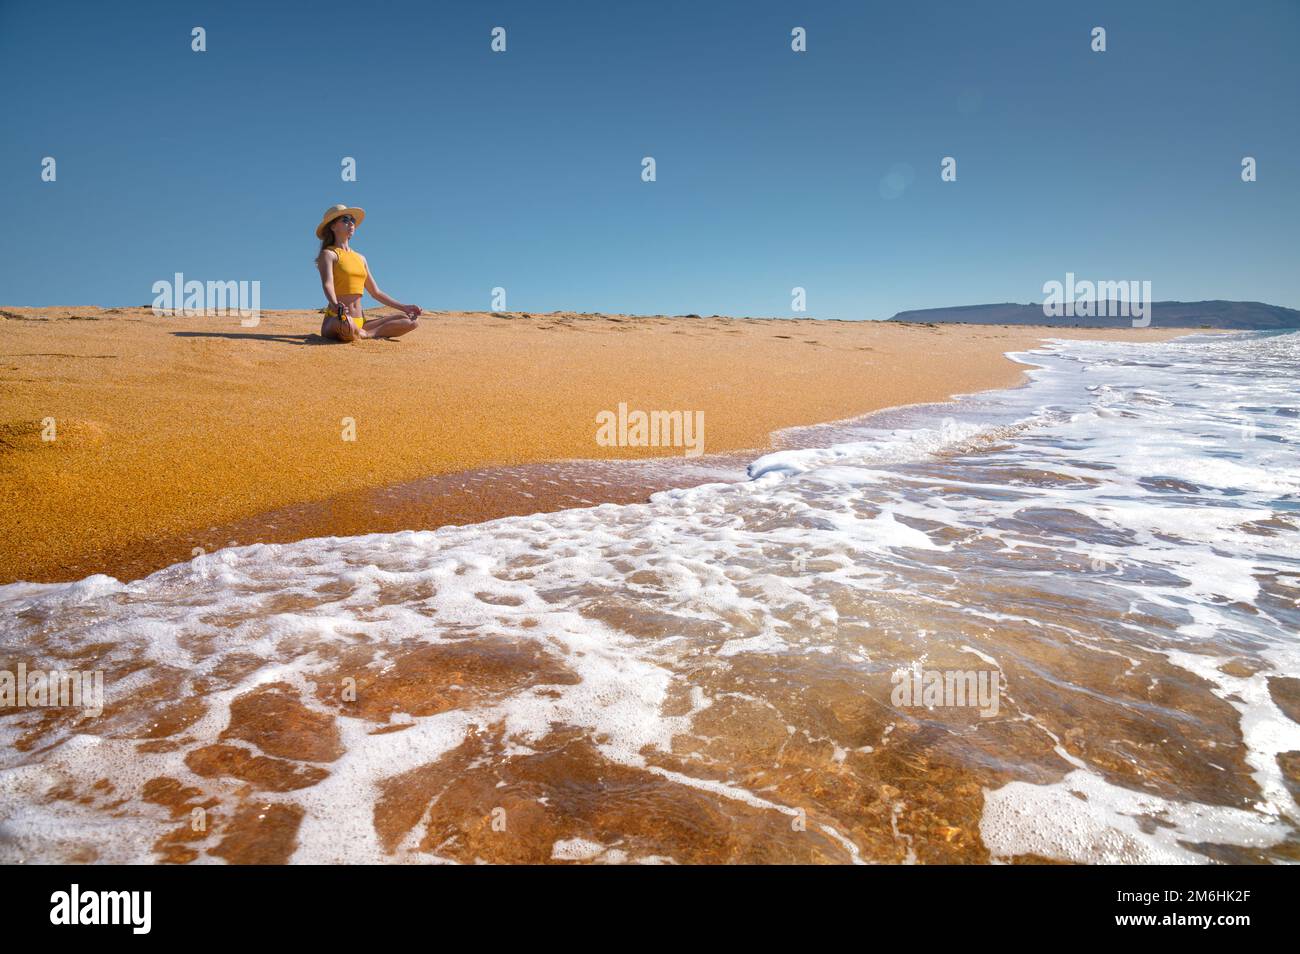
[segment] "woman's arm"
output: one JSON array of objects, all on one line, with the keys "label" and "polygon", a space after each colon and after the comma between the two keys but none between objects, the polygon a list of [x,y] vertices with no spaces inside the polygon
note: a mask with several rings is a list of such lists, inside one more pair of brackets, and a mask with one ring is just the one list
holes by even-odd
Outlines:
[{"label": "woman's arm", "polygon": [[327,250],[322,250],[317,261],[323,289],[329,307],[337,313],[338,300],[334,289],[332,264],[328,258]]},{"label": "woman's arm", "polygon": [[381,303],[397,309],[413,318],[418,316],[423,312],[418,306],[401,303],[383,293],[376,284],[367,264],[367,275],[365,287],[374,298]]}]

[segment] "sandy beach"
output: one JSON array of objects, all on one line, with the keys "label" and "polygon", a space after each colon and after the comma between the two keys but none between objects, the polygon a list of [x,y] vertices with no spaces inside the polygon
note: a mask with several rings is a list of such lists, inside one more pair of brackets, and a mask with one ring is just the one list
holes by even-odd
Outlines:
[{"label": "sandy beach", "polygon": [[[451,509],[376,508],[373,501],[388,486],[437,475],[555,460],[682,456],[680,447],[600,446],[595,416],[618,407],[704,412],[706,454],[765,448],[776,429],[848,418],[875,410],[1015,384],[1024,372],[1003,353],[1033,347],[1045,337],[1161,340],[1188,333],[1183,329],[1136,329],[1117,332],[797,320],[571,314],[432,312],[408,338],[341,345],[322,341],[316,311],[266,311],[256,327],[242,328],[236,318],[158,317],[146,308],[5,308],[0,352],[0,465],[6,501],[0,521],[0,582],[72,580],[100,572],[129,579],[220,546],[472,522],[508,513],[545,511],[587,500],[626,500],[627,490],[592,491],[579,498],[535,492],[523,499],[498,500],[503,494],[462,493]],[[302,504],[293,520],[250,521],[255,516]]]},{"label": "sandy beach", "polygon": [[[313,312],[273,313],[248,330],[132,312],[66,310],[5,318],[5,575],[74,583],[3,586],[1,668],[29,695],[3,723],[9,790],[0,804],[0,861],[307,863],[679,863],[1294,862],[1294,820],[1283,812],[1298,789],[1295,523],[1283,502],[1300,488],[1285,455],[1300,407],[1268,404],[1295,364],[1296,336],[1183,337],[1188,328],[1110,332],[654,316],[438,314],[400,341],[318,345]],[[596,417],[619,408],[703,413],[706,452],[600,444]],[[29,694],[65,670],[80,674],[82,701]],[[1053,337],[1030,368],[1011,359]],[[1256,441],[1224,395],[1251,409]]]}]

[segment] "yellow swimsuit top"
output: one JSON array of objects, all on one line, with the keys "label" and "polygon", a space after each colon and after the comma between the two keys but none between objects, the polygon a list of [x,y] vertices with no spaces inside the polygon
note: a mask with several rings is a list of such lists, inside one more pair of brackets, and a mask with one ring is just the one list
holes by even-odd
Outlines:
[{"label": "yellow swimsuit top", "polygon": [[332,247],[338,257],[333,264],[333,282],[336,295],[341,296],[363,294],[368,276],[368,271],[364,262],[359,254],[352,250],[339,247]]}]

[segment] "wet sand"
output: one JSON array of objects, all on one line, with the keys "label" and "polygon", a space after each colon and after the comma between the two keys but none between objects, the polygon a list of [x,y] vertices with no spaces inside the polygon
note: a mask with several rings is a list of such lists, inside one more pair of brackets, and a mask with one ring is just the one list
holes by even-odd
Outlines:
[{"label": "wet sand", "polygon": [[468,523],[503,515],[640,499],[664,480],[529,469],[540,462],[683,456],[680,447],[605,447],[596,442],[596,415],[618,409],[704,411],[706,454],[766,449],[774,431],[1017,383],[1023,371],[1003,353],[1035,347],[1045,337],[1165,340],[1191,329],[1028,329],[1020,327],[555,313],[432,313],[408,337],[343,345],[320,339],[318,311],[266,311],[255,328],[234,317],[158,317],[147,308],[5,307],[0,318],[0,470],[5,504],[0,520],[0,580],[60,581],[100,572],[130,580],[203,551],[229,545]]}]

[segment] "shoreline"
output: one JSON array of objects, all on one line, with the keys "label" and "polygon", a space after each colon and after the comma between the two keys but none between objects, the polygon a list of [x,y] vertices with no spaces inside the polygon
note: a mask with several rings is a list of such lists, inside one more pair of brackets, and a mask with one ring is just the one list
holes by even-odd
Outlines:
[{"label": "shoreline", "polygon": [[[422,329],[400,341],[312,347],[314,311],[265,312],[257,329],[239,330],[238,319],[178,319],[153,316],[149,309],[6,308],[3,378],[9,386],[0,401],[0,465],[9,505],[0,521],[0,582],[67,582],[101,572],[127,581],[220,547],[483,522],[493,518],[607,503],[631,503],[683,482],[691,468],[735,468],[773,448],[778,431],[857,419],[890,408],[949,401],[956,395],[1016,386],[1028,369],[1005,354],[1040,347],[1047,338],[1170,340],[1202,329],[1078,329],[617,315],[434,313],[422,318]],[[680,449],[596,446],[594,414],[623,401],[635,409],[699,410],[707,424],[704,458],[684,458]],[[435,417],[410,379],[428,387],[443,414]],[[41,442],[42,421],[55,421],[56,440]],[[354,440],[343,438],[335,419],[354,422]]]}]

